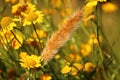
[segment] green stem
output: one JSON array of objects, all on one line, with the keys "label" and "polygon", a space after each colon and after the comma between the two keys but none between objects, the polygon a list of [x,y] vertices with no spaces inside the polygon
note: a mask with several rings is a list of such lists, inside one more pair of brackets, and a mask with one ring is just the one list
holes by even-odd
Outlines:
[{"label": "green stem", "polygon": [[28,50],[23,46],[22,45],[22,44],[16,36],[12,30],[11,33],[12,33],[14,37],[23,48],[26,52]]},{"label": "green stem", "polygon": [[56,74],[50,63],[49,62],[49,67],[53,73],[53,74],[55,78],[55,80],[59,80],[59,79]]},{"label": "green stem", "polygon": [[[102,22],[100,22],[101,21],[101,17],[99,17],[100,15],[99,15],[99,10],[97,8],[99,8],[99,6],[98,7],[96,7],[96,17],[97,17],[97,21],[96,22],[94,22],[97,25],[97,31],[99,31],[99,29],[104,38],[104,39],[105,40],[106,44],[108,47],[110,51],[111,56],[114,57],[115,60],[118,61],[119,64],[120,64],[120,62],[119,59],[117,57],[114,52],[110,44],[109,43],[102,29],[100,26],[102,26]],[[99,32],[97,32],[97,35],[99,35]],[[100,40],[98,39],[98,40]],[[99,22],[98,21],[99,21]]]},{"label": "green stem", "polygon": [[43,46],[40,41],[40,39],[35,26],[32,22],[33,27],[37,37],[39,42],[40,47],[41,51],[43,49],[42,45]]}]

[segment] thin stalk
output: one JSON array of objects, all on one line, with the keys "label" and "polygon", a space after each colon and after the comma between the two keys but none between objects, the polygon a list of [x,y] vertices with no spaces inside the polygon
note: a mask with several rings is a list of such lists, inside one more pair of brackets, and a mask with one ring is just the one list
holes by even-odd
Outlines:
[{"label": "thin stalk", "polygon": [[40,39],[35,26],[32,22],[33,27],[37,37],[39,42],[40,47],[41,51],[43,49],[42,45],[43,46],[40,41]]},{"label": "thin stalk", "polygon": [[[99,29],[102,35],[102,34],[106,43],[107,46],[107,45],[110,51],[111,56],[113,56],[117,62],[118,61],[119,64],[120,64],[120,62],[119,59],[117,58],[102,29],[100,26],[102,26],[102,23],[100,22],[101,21],[101,18],[99,16],[100,16],[99,13],[98,9],[97,9],[99,6],[96,8],[96,17],[97,17],[97,21],[96,22],[94,22],[97,25],[97,35],[99,35]],[[99,37],[97,37],[98,40],[99,41]],[[98,22],[99,21],[99,22]]]},{"label": "thin stalk", "polygon": [[28,50],[23,46],[22,45],[22,44],[18,39],[12,30],[11,33],[12,33],[14,37],[23,48],[26,52]]}]

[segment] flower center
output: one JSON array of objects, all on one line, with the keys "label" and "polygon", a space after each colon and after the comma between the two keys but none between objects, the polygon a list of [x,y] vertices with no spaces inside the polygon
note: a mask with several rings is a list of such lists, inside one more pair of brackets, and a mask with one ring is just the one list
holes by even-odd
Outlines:
[{"label": "flower center", "polygon": [[8,17],[4,17],[3,19],[2,17],[1,24],[2,28],[4,28],[8,26],[13,22],[12,18]]},{"label": "flower center", "polygon": [[25,63],[27,66],[35,66],[36,65],[36,61],[30,58],[29,57]]},{"label": "flower center", "polygon": [[28,14],[26,18],[27,20],[31,22],[35,21],[38,17],[38,15],[34,12],[32,12]]}]

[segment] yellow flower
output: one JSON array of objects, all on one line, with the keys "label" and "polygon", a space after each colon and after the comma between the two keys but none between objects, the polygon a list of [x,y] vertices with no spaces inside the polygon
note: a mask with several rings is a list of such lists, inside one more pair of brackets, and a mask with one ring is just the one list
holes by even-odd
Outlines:
[{"label": "yellow flower", "polygon": [[21,58],[25,58],[27,56],[27,52],[20,52],[19,57]]},{"label": "yellow flower", "polygon": [[68,16],[72,13],[72,9],[71,8],[67,8],[65,9],[61,12],[62,17],[63,16],[64,17]]},{"label": "yellow flower", "polygon": [[43,21],[43,16],[44,16],[42,12],[43,11],[36,11],[34,12],[30,12],[29,14],[25,14],[25,18],[23,22],[23,26],[30,25],[33,23],[34,24],[38,23],[42,23]]},{"label": "yellow flower", "polygon": [[96,67],[93,63],[89,62],[88,62],[86,63],[85,63],[83,71],[88,72],[90,72],[96,69],[94,68]]},{"label": "yellow flower", "polygon": [[55,59],[59,59],[60,57],[59,53],[58,55],[57,53],[55,56]]},{"label": "yellow flower", "polygon": [[36,34],[36,33],[37,31],[37,33],[39,37],[39,38],[43,38],[47,36],[47,35],[44,30],[39,30],[37,29],[35,33],[35,31],[33,32],[31,36],[35,39],[39,39],[38,38]]},{"label": "yellow flower", "polygon": [[10,2],[12,0],[3,0],[6,2]]},{"label": "yellow flower", "polygon": [[79,63],[75,63],[73,64],[78,70],[82,70],[83,69],[83,65]]},{"label": "yellow flower", "polygon": [[89,55],[92,49],[90,44],[82,44],[81,47],[80,51],[83,57],[84,56],[85,57]]},{"label": "yellow flower", "polygon": [[108,2],[104,4],[102,4],[102,10],[107,13],[110,13],[116,11],[118,9],[117,5],[113,3]]},{"label": "yellow flower", "polygon": [[73,62],[78,62],[82,59],[81,58],[77,53],[69,53],[68,58],[68,60],[69,58],[71,62],[75,61]]},{"label": "yellow flower", "polygon": [[52,8],[44,8],[43,10],[42,8],[43,14],[48,15],[54,15],[56,12],[56,10]]},{"label": "yellow flower", "polygon": [[98,1],[101,2],[106,2],[108,0],[90,0],[86,5],[86,7],[93,7],[97,5]]},{"label": "yellow flower", "polygon": [[86,7],[92,7],[97,5],[97,1],[90,1],[92,2],[88,2],[86,5]]},{"label": "yellow flower", "polygon": [[41,76],[40,79],[41,80],[51,80],[52,78],[50,75],[46,74],[45,74]]},{"label": "yellow flower", "polygon": [[70,45],[69,49],[70,47],[70,50],[75,50],[76,49],[75,45]]},{"label": "yellow flower", "polygon": [[[88,43],[94,45],[92,44],[98,45],[98,40],[96,35],[95,34],[91,34],[90,36],[90,40],[89,38]],[[102,41],[102,37],[101,36],[98,37],[99,39],[100,44]]]},{"label": "yellow flower", "polygon": [[87,19],[94,11],[94,7],[86,7],[85,5],[83,13],[84,15],[83,20]]},{"label": "yellow flower", "polygon": [[4,17],[2,18],[0,23],[3,31],[5,33],[14,29],[12,28],[16,26],[16,24],[15,23],[11,17]]},{"label": "yellow flower", "polygon": [[51,0],[50,2],[51,6],[55,7],[56,8],[60,8],[62,5],[62,0]]},{"label": "yellow flower", "polygon": [[0,42],[4,45],[5,45],[11,41],[14,37],[10,31],[8,31],[4,34],[1,30],[0,33],[0,37],[1,35],[0,40]]},{"label": "yellow flower", "polygon": [[34,5],[30,3],[25,4],[21,3],[19,3],[17,4],[12,6],[12,10],[11,10],[13,15],[18,16],[24,17],[23,16],[25,15],[23,14],[28,14],[28,13],[36,10],[36,9],[35,5]]},{"label": "yellow flower", "polygon": [[40,56],[32,55],[31,56],[27,55],[25,58],[21,58],[20,60],[21,62],[20,63],[23,68],[27,68],[28,69],[33,68],[37,68],[41,66],[40,61],[41,57]]},{"label": "yellow flower", "polygon": [[[28,39],[27,40],[27,44],[31,47],[35,46],[33,47],[39,47],[39,43],[35,40],[31,38],[30,38]],[[41,43],[42,43],[42,42],[41,41]]]},{"label": "yellow flower", "polygon": [[[83,65],[79,63],[74,63],[73,65],[75,66],[72,66],[72,70],[71,71],[72,75],[75,75],[73,76],[77,75],[79,69],[81,71],[83,69]],[[76,70],[76,68],[77,68],[77,69]]]},{"label": "yellow flower", "polygon": [[62,74],[66,74],[70,72],[72,68],[70,66],[66,65],[66,66],[62,68],[61,72]]},{"label": "yellow flower", "polygon": [[[23,43],[23,39],[21,35],[18,35],[17,33],[16,38],[13,39],[13,41],[12,41],[12,46],[14,49],[19,49],[22,45],[21,45]],[[16,39],[16,38],[18,38]],[[19,39],[17,40],[17,39]],[[19,41],[18,40],[19,40]]]}]

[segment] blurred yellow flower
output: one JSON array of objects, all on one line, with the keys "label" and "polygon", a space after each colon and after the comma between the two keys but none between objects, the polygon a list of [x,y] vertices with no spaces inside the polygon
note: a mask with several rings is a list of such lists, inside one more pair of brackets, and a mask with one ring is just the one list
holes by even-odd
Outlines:
[{"label": "blurred yellow flower", "polygon": [[77,53],[69,53],[68,57],[66,58],[70,59],[71,62],[80,62],[81,60],[80,54],[79,56]]},{"label": "blurred yellow flower", "polygon": [[85,5],[83,13],[84,14],[83,19],[83,20],[89,17],[94,11],[94,7],[86,7]]},{"label": "blurred yellow flower", "polygon": [[20,2],[17,0],[4,0],[5,2],[9,2],[13,4]]},{"label": "blurred yellow flower", "polygon": [[85,57],[89,55],[92,49],[92,46],[89,44],[82,44],[81,47],[80,51],[83,57]]},{"label": "blurred yellow flower", "polygon": [[110,2],[106,2],[108,3],[102,4],[102,10],[107,13],[110,13],[116,11],[118,8],[116,4]]},{"label": "blurred yellow flower", "polygon": [[46,74],[45,74],[41,76],[40,79],[41,80],[51,80],[52,78],[50,75]]},{"label": "blurred yellow flower", "polygon": [[31,38],[30,38],[28,39],[27,40],[27,44],[31,47],[39,47],[39,45],[38,41],[35,40]]},{"label": "blurred yellow flower", "polygon": [[19,56],[20,58],[24,58],[28,55],[27,52],[20,52]]},{"label": "blurred yellow flower", "polygon": [[7,31],[4,35],[2,31],[0,31],[0,37],[1,35],[0,40],[0,42],[4,45],[8,44],[14,37],[10,31]]},{"label": "blurred yellow flower", "polygon": [[75,63],[73,64],[78,70],[82,70],[83,69],[83,65],[79,63]]},{"label": "blurred yellow flower", "polygon": [[64,74],[66,74],[70,72],[72,68],[69,66],[68,65],[64,66],[61,70],[61,73]]},{"label": "blurred yellow flower", "polygon": [[96,67],[93,63],[89,62],[88,62],[86,63],[85,63],[83,71],[88,72],[90,72],[96,69],[94,68]]},{"label": "blurred yellow flower", "polygon": [[38,36],[40,37],[38,38],[43,38],[47,36],[47,35],[44,30],[40,29],[38,31],[38,28],[35,33],[35,30],[31,35],[34,39],[38,39],[37,35],[36,34],[37,31]]},{"label": "blurred yellow flower", "polygon": [[95,19],[95,15],[88,15],[85,17],[84,15],[83,22],[84,20],[84,25],[87,26],[88,24],[89,19],[90,20],[94,20]]},{"label": "blurred yellow flower", "polygon": [[[12,41],[12,46],[14,49],[19,49],[22,46],[23,43],[23,39],[21,35],[18,35],[17,33],[16,38],[13,39],[13,41]],[[18,38],[16,39],[16,38]],[[19,40],[19,41],[18,41]]]},{"label": "blurred yellow flower", "polygon": [[59,53],[58,55],[57,53],[55,56],[55,59],[59,59],[60,57]]},{"label": "blurred yellow flower", "polygon": [[32,56],[27,55],[26,57],[20,59],[20,63],[23,68],[27,68],[28,69],[33,68],[37,68],[41,66],[40,61],[41,57],[36,55],[30,55]]},{"label": "blurred yellow flower", "polygon": [[30,3],[25,4],[21,3],[17,3],[19,4],[16,4],[12,6],[12,11],[11,9],[12,14],[16,16],[20,16],[23,17],[25,15],[23,14],[28,14],[28,13],[36,10],[36,9],[35,5],[34,5]]},{"label": "blurred yellow flower", "polygon": [[42,23],[43,22],[43,18],[44,14],[43,15],[42,11],[34,11],[36,12],[31,12],[27,14],[25,14],[25,18],[23,22],[23,26],[30,25],[33,23],[34,24],[38,23]]},{"label": "blurred yellow flower", "polygon": [[61,8],[62,4],[62,0],[51,0],[50,2],[51,6],[53,6],[55,8]]},{"label": "blurred yellow flower", "polygon": [[90,0],[86,5],[86,7],[93,7],[97,5],[98,1],[101,2],[106,2],[108,0]]},{"label": "blurred yellow flower", "polygon": [[97,45],[102,42],[102,37],[100,36],[98,37],[99,39],[99,43],[98,42],[97,36],[95,34],[91,34],[90,36],[90,40],[89,38],[88,43],[92,45],[95,44],[97,47]]},{"label": "blurred yellow flower", "polygon": [[61,12],[62,17],[64,17],[68,16],[72,14],[72,9],[70,8],[66,8],[62,11]]},{"label": "blurred yellow flower", "polygon": [[5,34],[7,32],[12,30],[14,29],[12,28],[17,26],[11,17],[3,17],[1,20],[0,25],[1,23],[2,30]]},{"label": "blurred yellow flower", "polygon": [[79,63],[73,63],[72,70],[71,71],[72,75],[75,75],[73,76],[77,75],[78,71],[81,71],[83,69],[83,65]]},{"label": "blurred yellow flower", "polygon": [[10,2],[12,0],[3,0],[6,2]]},{"label": "blurred yellow flower", "polygon": [[46,8],[42,9],[42,10],[45,15],[54,15],[56,12],[56,10],[51,8]]},{"label": "blurred yellow flower", "polygon": [[70,45],[70,47],[68,47],[72,50],[75,50],[75,45]]},{"label": "blurred yellow flower", "polygon": [[86,7],[92,7],[97,5],[97,0],[89,2],[86,4]]}]

